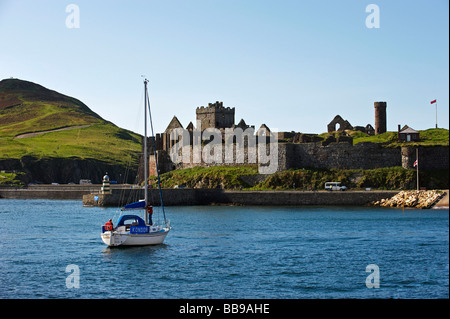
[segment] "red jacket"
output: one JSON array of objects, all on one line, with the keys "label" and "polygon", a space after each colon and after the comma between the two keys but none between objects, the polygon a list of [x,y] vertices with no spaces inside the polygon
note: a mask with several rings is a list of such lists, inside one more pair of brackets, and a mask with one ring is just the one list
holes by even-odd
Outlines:
[{"label": "red jacket", "polygon": [[112,231],[113,229],[113,225],[111,221],[108,221],[105,225],[105,230],[108,231]]}]

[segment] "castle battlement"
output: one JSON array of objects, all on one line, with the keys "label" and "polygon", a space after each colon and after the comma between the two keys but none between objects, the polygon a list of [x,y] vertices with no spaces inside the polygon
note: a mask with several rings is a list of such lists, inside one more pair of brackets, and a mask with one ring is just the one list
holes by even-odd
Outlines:
[{"label": "castle battlement", "polygon": [[208,107],[203,106],[199,107],[197,107],[196,112],[197,114],[206,113],[216,112],[218,111],[222,113],[234,113],[235,109],[233,106],[233,108],[229,107],[225,107],[223,106],[223,102],[216,101],[215,103],[208,103]]},{"label": "castle battlement", "polygon": [[235,123],[234,122],[235,112],[235,108],[225,107],[223,106],[223,102],[216,101],[215,103],[209,103],[207,107],[201,106],[196,109],[197,121],[200,121],[202,131],[207,128],[215,128],[220,129],[232,127]]}]

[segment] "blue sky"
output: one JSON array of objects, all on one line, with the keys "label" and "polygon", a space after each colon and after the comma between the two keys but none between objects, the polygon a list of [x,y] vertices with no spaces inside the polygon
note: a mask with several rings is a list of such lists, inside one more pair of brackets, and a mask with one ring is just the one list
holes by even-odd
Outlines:
[{"label": "blue sky", "polygon": [[[14,77],[34,82],[81,100],[101,116],[123,128],[142,133],[143,97],[142,74],[150,79],[150,94],[155,130],[162,133],[175,114],[184,126],[195,119],[195,107],[222,100],[224,105],[236,108],[236,124],[242,118],[249,124],[258,127],[264,123],[273,130],[324,133],[328,123],[338,114],[354,125],[374,124],[374,101],[386,101],[388,130],[395,131],[398,124],[407,125],[419,130],[435,127],[435,107],[429,102],[438,99],[438,125],[449,129],[449,0],[410,1],[400,0],[291,1],[237,0],[204,0],[56,1],[0,0],[0,79]],[[367,28],[366,19],[371,13],[365,12],[368,4],[376,4],[380,10],[380,28]],[[68,4],[76,4],[80,10],[80,28],[70,28],[66,26]]]}]

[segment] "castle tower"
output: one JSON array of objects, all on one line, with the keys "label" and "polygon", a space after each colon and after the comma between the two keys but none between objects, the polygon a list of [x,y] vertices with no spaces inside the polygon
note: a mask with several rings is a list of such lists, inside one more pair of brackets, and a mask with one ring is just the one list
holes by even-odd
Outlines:
[{"label": "castle tower", "polygon": [[235,123],[235,108],[225,107],[223,106],[223,102],[216,101],[215,103],[209,103],[208,107],[198,107],[196,110],[197,122],[200,121],[201,125],[201,132],[207,128],[215,128],[219,129],[232,127]]},{"label": "castle tower", "polygon": [[375,114],[375,135],[377,135],[383,133],[387,131],[387,124],[386,111],[387,103],[385,102],[374,102]]}]

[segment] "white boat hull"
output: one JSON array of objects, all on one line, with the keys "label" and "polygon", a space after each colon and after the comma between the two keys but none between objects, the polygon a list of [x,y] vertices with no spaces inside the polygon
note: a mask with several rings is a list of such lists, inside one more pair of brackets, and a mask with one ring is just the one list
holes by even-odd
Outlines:
[{"label": "white boat hull", "polygon": [[143,234],[131,234],[130,232],[108,231],[101,234],[102,239],[104,243],[110,247],[121,246],[134,246],[155,245],[162,244],[171,228],[164,228],[160,231],[156,232],[151,232]]}]

